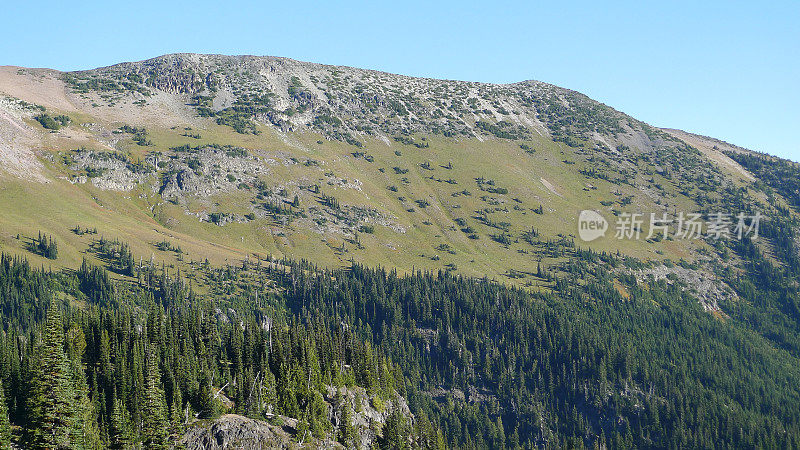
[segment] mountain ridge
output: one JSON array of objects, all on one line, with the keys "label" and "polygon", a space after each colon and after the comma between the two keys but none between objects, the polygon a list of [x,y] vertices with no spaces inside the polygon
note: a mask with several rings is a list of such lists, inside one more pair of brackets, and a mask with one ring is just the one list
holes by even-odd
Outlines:
[{"label": "mountain ridge", "polygon": [[[16,144],[31,162],[45,156],[46,169],[33,167],[30,173],[67,181],[91,202],[109,194],[120,209],[150,216],[159,235],[183,232],[211,243],[221,230],[190,224],[191,219],[225,228],[248,226],[242,238],[227,237],[225,246],[250,252],[325,256],[326,263],[341,264],[358,252],[367,260],[398,267],[465,267],[471,275],[490,273],[515,281],[516,271],[535,274],[543,256],[558,264],[562,251],[541,251],[547,240],[574,240],[571,223],[581,209],[613,210],[633,199],[661,211],[674,195],[678,204],[695,204],[675,182],[720,178],[727,169],[735,176],[748,176],[733,162],[719,163],[721,151],[703,147],[704,155],[673,136],[571,90],[536,81],[501,84],[437,80],[274,57],[172,54],[85,71],[59,72],[7,68],[0,72],[0,90],[9,96],[5,129],[24,128],[31,137],[26,145]],[[675,258],[688,253],[685,243],[664,245],[629,242],[621,246],[640,256],[666,251]],[[74,117],[71,126],[45,131],[34,117],[41,112],[34,104]],[[220,152],[224,144],[242,148],[250,162],[234,160]],[[293,203],[296,196],[303,216],[274,211],[275,205]],[[600,249],[617,251],[619,244],[608,240]],[[526,255],[519,266],[511,262],[513,254]],[[533,230],[543,235],[535,239],[525,234]],[[375,243],[368,232],[378,228]],[[102,160],[104,151],[116,157]],[[216,258],[211,246],[204,253]]]},{"label": "mountain ridge", "polygon": [[[190,53],[171,53],[139,61],[123,62],[91,69],[68,71],[60,71],[53,69],[30,69],[13,66],[5,66],[21,70],[52,71],[63,76],[87,74],[96,77],[105,73],[114,73],[118,76],[123,72],[136,71],[140,72],[149,67],[153,67],[158,70],[163,70],[165,66],[176,65],[180,68],[192,69],[198,65],[209,63],[213,65],[235,62],[252,62],[269,65],[273,63],[286,67],[294,66],[304,68],[335,70],[347,70],[370,75],[379,75],[412,81],[422,81],[449,84],[459,84],[469,86],[481,86],[489,88],[542,87],[578,97],[582,100],[587,100],[604,109],[606,108],[619,118],[638,122],[630,116],[615,109],[603,103],[591,99],[578,91],[566,88],[532,79],[509,83],[493,83],[419,77],[342,65],[325,64],[301,61],[286,57],[272,56],[207,54]],[[194,94],[204,91],[205,87],[182,85],[173,81],[179,93],[188,94]],[[480,114],[490,112],[497,118],[497,111],[484,109],[483,111],[471,111]],[[529,122],[523,125],[533,125]],[[275,66],[268,66],[274,70]],[[468,96],[467,99],[476,97]],[[521,124],[520,120],[515,123]]]},{"label": "mountain ridge", "polygon": [[[503,121],[507,119],[517,125],[536,126],[539,118],[508,113],[511,105],[490,104],[489,97],[506,96],[499,101],[508,101],[518,108],[530,108],[530,101],[541,101],[542,96],[554,93],[563,102],[563,96],[570,96],[573,102],[585,102],[601,111],[607,111],[618,119],[633,120],[577,92],[538,81],[526,81],[509,84],[497,84],[415,77],[356,68],[303,62],[280,57],[231,56],[188,54],[172,54],[137,62],[120,64],[87,71],[69,72],[77,76],[86,75],[122,79],[132,75],[135,80],[126,82],[137,86],[148,85],[170,92],[193,95],[206,92],[215,98],[210,108],[219,111],[239,100],[235,92],[227,92],[227,98],[218,101],[216,90],[231,91],[229,84],[240,87],[246,83],[251,85],[249,95],[255,90],[260,94],[275,95],[280,104],[271,109],[267,103],[248,102],[248,106],[263,107],[261,111],[275,126],[310,125],[310,116],[298,121],[281,114],[288,106],[318,108],[338,117],[353,115],[359,120],[354,130],[346,121],[343,125],[350,132],[371,133],[369,121],[375,122],[376,115],[362,114],[364,108],[380,109],[382,115],[400,119],[374,124],[379,130],[389,134],[403,130],[472,135],[471,115]],[[458,105],[444,99],[454,91]],[[364,91],[355,96],[348,94],[348,87]],[[355,103],[362,111],[346,107],[340,103]],[[452,121],[463,122],[461,128],[449,126]],[[315,128],[324,130],[329,124],[318,124]],[[420,128],[414,119],[425,121]],[[465,100],[470,100],[469,108],[462,105]],[[441,120],[437,121],[425,116],[430,114]],[[432,90],[442,93],[438,99]],[[342,71],[346,80],[338,79]],[[336,85],[345,83],[345,90]],[[435,103],[425,101],[435,99]]]}]

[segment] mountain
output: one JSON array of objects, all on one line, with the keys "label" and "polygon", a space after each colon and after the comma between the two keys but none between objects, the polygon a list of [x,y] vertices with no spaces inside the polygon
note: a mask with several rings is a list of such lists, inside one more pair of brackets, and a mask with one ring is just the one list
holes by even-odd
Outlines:
[{"label": "mountain", "polygon": [[[420,79],[371,71],[298,62],[282,58],[179,54],[89,71],[64,74],[46,70],[3,68],[2,87],[7,96],[4,116],[5,146],[19,149],[9,155],[8,171],[31,179],[56,180],[46,191],[74,202],[56,222],[95,227],[102,223],[106,236],[137,235],[136,254],[150,255],[154,243],[167,239],[187,250],[193,259],[232,260],[248,253],[287,255],[334,267],[352,260],[400,268],[453,269],[470,276],[521,274],[558,263],[562,244],[571,245],[579,211],[594,208],[609,214],[623,203],[656,212],[695,207],[694,196],[711,193],[717,180],[748,176],[734,164],[719,164],[722,152],[708,149],[703,155],[683,141],[572,91],[533,81],[504,85]],[[647,259],[662,253],[676,260],[691,253],[693,248],[678,244],[624,242],[627,253]],[[76,264],[85,243],[61,227],[39,227],[58,236],[66,260]],[[49,131],[34,121],[39,105],[53,116],[64,113],[72,118],[71,126]],[[600,240],[596,248],[615,252],[621,242]],[[541,244],[527,244],[520,236],[534,229]],[[30,153],[45,150],[52,162],[42,164]],[[217,146],[235,146],[243,151],[223,153]],[[300,207],[282,212],[297,197]],[[99,204],[110,217],[97,216]],[[23,235],[37,230],[21,228]],[[31,105],[14,104],[17,98]]]},{"label": "mountain", "polygon": [[[800,319],[798,221],[800,168],[796,164],[704,136],[651,126],[574,91],[532,80],[505,85],[419,78],[273,57],[177,54],[79,72],[0,66],[0,250],[30,262],[7,258],[6,283],[21,293],[28,277],[41,278],[42,289],[67,311],[80,311],[84,336],[101,335],[103,314],[123,314],[125,333],[155,329],[158,336],[140,336],[127,357],[143,363],[153,342],[159,342],[165,404],[178,430],[194,410],[202,418],[202,392],[225,393],[231,402],[214,410],[250,416],[196,422],[185,439],[208,440],[218,428],[235,438],[238,426],[301,442],[306,429],[320,445],[334,445],[344,406],[326,391],[340,385],[362,389],[379,403],[408,402],[401,429],[413,446],[605,445],[647,447],[718,445],[792,446],[798,443],[799,418],[787,406],[799,398]],[[297,390],[295,377],[271,361],[272,347],[240,365],[238,322],[249,339],[271,339],[272,321],[282,324],[281,337],[305,341],[287,361],[317,380],[298,394],[276,393],[275,411],[293,423],[289,433],[263,420],[264,406],[243,410],[245,387],[248,406],[265,370]],[[20,339],[38,339],[50,308],[22,295],[4,294],[5,327]],[[167,368],[188,351],[164,326],[161,315],[179,331],[218,330],[190,346],[201,354],[192,367]],[[97,425],[109,436],[112,389],[88,378],[90,398],[99,405]],[[349,373],[365,346],[376,355],[377,373]],[[1,374],[15,402],[25,401],[20,369]],[[387,438],[366,423],[359,429],[364,447]],[[89,337],[86,352],[76,364],[101,361]],[[14,425],[26,429],[24,407],[10,413]],[[123,416],[141,414],[136,398],[130,398]],[[587,217],[603,228],[589,237],[586,233]],[[193,374],[176,389],[173,378],[186,371]],[[384,424],[391,410],[373,406]],[[352,350],[326,356],[336,344]],[[687,233],[693,214],[698,234]],[[128,430],[141,440],[145,430]]]}]

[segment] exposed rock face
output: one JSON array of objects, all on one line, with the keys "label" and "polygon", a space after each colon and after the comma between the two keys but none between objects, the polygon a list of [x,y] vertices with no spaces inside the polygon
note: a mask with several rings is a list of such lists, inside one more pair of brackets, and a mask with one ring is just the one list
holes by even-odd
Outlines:
[{"label": "exposed rock face", "polygon": [[297,420],[277,415],[275,421],[278,425],[265,421],[251,419],[243,416],[232,414],[226,414],[215,420],[198,422],[192,425],[186,432],[180,443],[188,450],[257,449],[316,448],[343,448],[340,444],[328,440],[306,439],[304,443],[299,443],[296,435]]},{"label": "exposed rock face", "polygon": [[253,419],[235,414],[227,414],[213,420],[204,420],[193,423],[184,434],[180,443],[189,450],[203,449],[332,448],[344,448],[336,439],[343,416],[344,409],[349,406],[351,413],[351,424],[356,434],[355,440],[352,444],[354,448],[363,449],[373,448],[377,441],[381,429],[392,411],[396,409],[413,424],[414,418],[404,398],[396,395],[392,399],[384,400],[371,396],[361,387],[348,388],[344,387],[337,388],[329,386],[324,396],[328,416],[331,421],[331,432],[323,439],[315,438],[309,432],[303,436],[298,435],[298,419],[277,415],[266,421]]},{"label": "exposed rock face", "polygon": [[[422,148],[426,145],[414,140],[414,133],[436,135],[456,139],[525,140],[542,137],[566,144],[578,154],[589,154],[595,164],[584,176],[626,184],[638,169],[637,158],[643,157],[652,167],[653,172],[692,184],[719,183],[719,175],[704,155],[677,138],[577,92],[538,81],[497,84],[418,78],[348,67],[323,65],[276,57],[173,54],[147,60],[85,71],[61,74],[71,93],[94,93],[91,101],[110,104],[148,102],[164,97],[194,118],[205,118],[244,134],[259,134],[265,124],[281,132],[313,132],[363,149],[373,137],[388,143],[393,140]],[[166,190],[169,199],[179,196],[176,182]],[[649,196],[661,201],[658,193],[648,192]],[[104,91],[95,91],[100,81]]]},{"label": "exposed rock face", "polygon": [[77,150],[72,155],[73,163],[70,168],[77,171],[86,171],[92,175],[88,177],[93,184],[101,189],[119,191],[130,191],[154,174],[154,168],[147,165],[132,165],[124,155],[111,152],[97,152],[85,150]]},{"label": "exposed rock face", "polygon": [[635,276],[638,282],[646,284],[651,276],[654,281],[663,280],[670,282],[678,281],[683,284],[681,289],[691,294],[697,298],[704,309],[711,311],[721,311],[717,303],[724,299],[738,298],[736,292],[710,271],[698,269],[691,269],[678,266],[667,267],[662,265],[647,269],[629,270],[622,271]]},{"label": "exposed rock face", "polygon": [[205,115],[222,119],[232,113],[271,124],[284,131],[308,128],[321,132],[330,138],[358,144],[358,135],[389,137],[417,132],[457,137],[473,137],[492,136],[515,139],[533,135],[550,135],[555,139],[574,144],[576,139],[590,139],[611,150],[620,144],[647,150],[666,144],[671,146],[669,136],[605,105],[576,92],[538,81],[527,81],[511,84],[496,84],[417,78],[355,68],[308,63],[279,57],[172,54],[144,61],[120,64],[104,68],[66,74],[72,88],[80,90],[89,79],[106,79],[121,92],[145,93],[149,96],[158,91],[188,98]]},{"label": "exposed rock face", "polygon": [[0,173],[7,173],[25,179],[41,182],[47,182],[47,178],[42,174],[42,164],[31,149],[35,134],[31,128],[25,123],[23,119],[32,117],[38,111],[26,102],[0,95]]},{"label": "exposed rock face", "polygon": [[393,409],[398,408],[402,415],[414,419],[404,398],[397,395],[393,400],[386,401],[378,407],[375,397],[371,399],[365,390],[361,387],[349,388],[341,387],[337,389],[329,386],[326,395],[326,401],[332,406],[331,413],[334,423],[339,425],[342,417],[342,410],[347,403],[352,410],[352,424],[356,431],[357,437],[354,446],[360,449],[371,449],[379,436],[377,432],[383,426]]},{"label": "exposed rock face", "polygon": [[160,192],[164,198],[171,198],[178,197],[184,194],[193,194],[201,196],[207,196],[222,192],[236,190],[239,183],[251,183],[256,179],[256,175],[266,173],[268,169],[260,162],[240,149],[202,148],[176,152],[175,157],[170,159],[166,166],[166,170]]},{"label": "exposed rock face", "polygon": [[222,192],[236,190],[240,183],[252,183],[258,174],[264,174],[268,172],[266,165],[242,149],[231,147],[216,148],[215,147],[181,149],[166,156],[158,152],[151,153],[142,162],[134,164],[122,153],[114,152],[100,152],[80,149],[71,153],[70,170],[84,172],[89,176],[78,181],[89,179],[96,186],[104,190],[130,191],[138,185],[156,180],[155,175],[160,179],[159,192],[166,198],[173,198],[188,194],[207,196]]}]

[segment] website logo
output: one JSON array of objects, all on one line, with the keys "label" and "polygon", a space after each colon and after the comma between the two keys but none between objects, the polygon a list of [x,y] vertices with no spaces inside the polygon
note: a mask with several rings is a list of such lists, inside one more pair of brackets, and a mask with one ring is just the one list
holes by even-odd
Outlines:
[{"label": "website logo", "polygon": [[578,233],[580,238],[584,241],[589,242],[604,236],[609,226],[605,218],[597,212],[593,210],[584,210],[580,212],[578,220]]}]

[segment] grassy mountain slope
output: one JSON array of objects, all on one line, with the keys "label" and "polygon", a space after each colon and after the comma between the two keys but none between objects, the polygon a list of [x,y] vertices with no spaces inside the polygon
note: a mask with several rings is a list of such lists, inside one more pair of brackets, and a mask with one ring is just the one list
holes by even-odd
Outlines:
[{"label": "grassy mountain slope", "polygon": [[[136,254],[178,264],[175,256],[153,250],[164,239],[181,248],[188,260],[235,261],[250,253],[311,258],[322,265],[339,266],[351,260],[394,267],[456,270],[467,275],[501,277],[512,283],[547,285],[535,272],[542,266],[556,273],[573,251],[578,211],[595,208],[610,218],[618,211],[667,212],[698,209],[698,198],[712,197],[721,181],[747,182],[748,173],[714,158],[718,151],[701,153],[685,142],[572,91],[537,82],[498,85],[413,78],[358,69],[304,63],[281,58],[181,54],[76,73],[6,67],[0,71],[5,139],[21,149],[7,159],[29,161],[31,170],[7,170],[0,196],[14,213],[3,217],[3,247],[20,250],[38,229],[54,235],[62,244],[60,262],[72,266],[82,258],[88,240],[69,231],[74,226],[97,228],[103,236],[130,240]],[[612,230],[590,247],[648,259],[695,260],[702,242],[616,240]],[[71,124],[48,131],[36,119],[43,106],[49,116],[67,115]],[[209,145],[241,147],[242,157],[217,157],[202,150]],[[296,195],[300,203],[290,211],[274,211],[292,203]]]}]

